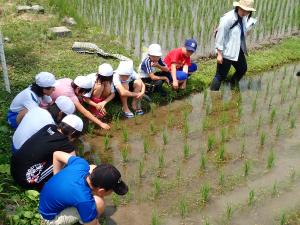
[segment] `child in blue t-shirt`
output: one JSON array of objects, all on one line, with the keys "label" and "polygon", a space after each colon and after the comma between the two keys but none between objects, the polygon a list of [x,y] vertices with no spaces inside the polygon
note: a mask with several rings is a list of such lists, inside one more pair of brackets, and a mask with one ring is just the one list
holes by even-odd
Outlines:
[{"label": "child in blue t-shirt", "polygon": [[148,49],[148,57],[144,58],[139,68],[140,77],[145,84],[146,86],[146,91],[151,93],[152,92],[156,91],[162,94],[162,95],[166,95],[165,94],[162,90],[162,85],[164,81],[168,84],[169,84],[172,78],[165,75],[161,75],[161,73],[156,73],[155,70],[158,69],[161,71],[165,72],[169,72],[168,68],[161,58],[162,54],[161,47],[159,44],[151,44]]}]

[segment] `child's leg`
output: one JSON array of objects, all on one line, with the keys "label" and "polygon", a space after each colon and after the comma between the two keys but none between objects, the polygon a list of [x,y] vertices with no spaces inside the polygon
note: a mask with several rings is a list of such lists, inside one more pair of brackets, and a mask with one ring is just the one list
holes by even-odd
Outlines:
[{"label": "child's leg", "polygon": [[[127,104],[128,98],[127,96],[121,96],[120,94],[120,97],[122,105],[122,110],[125,112],[131,112],[129,108],[128,107],[128,102]],[[129,90],[129,85],[126,83],[122,83],[122,86],[127,90]]]},{"label": "child's leg", "polygon": [[[137,93],[141,92],[142,88],[142,81],[140,78],[139,80],[135,80],[133,83],[133,89],[135,90],[132,90],[136,93]],[[132,108],[135,110],[137,110],[141,108],[140,101],[140,100],[135,99],[137,98],[133,98],[132,103]]]}]

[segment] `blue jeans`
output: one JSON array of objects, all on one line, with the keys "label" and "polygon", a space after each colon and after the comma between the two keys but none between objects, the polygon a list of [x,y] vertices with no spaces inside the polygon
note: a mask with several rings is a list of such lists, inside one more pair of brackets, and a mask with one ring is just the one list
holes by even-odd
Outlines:
[{"label": "blue jeans", "polygon": [[[176,72],[176,76],[178,80],[183,80],[187,79],[191,74],[192,73],[196,71],[197,71],[197,65],[198,64],[192,63],[191,64],[188,68],[188,74],[187,74],[181,70],[184,68],[179,68]],[[160,76],[164,76],[168,77],[169,80],[172,84],[173,79],[171,73],[172,72],[168,72],[161,71],[157,72],[156,71],[155,75]],[[185,79],[183,79],[184,77]]]},{"label": "blue jeans", "polygon": [[12,112],[10,109],[7,114],[7,121],[11,128],[16,129],[18,126],[16,119],[18,115],[18,112]]}]

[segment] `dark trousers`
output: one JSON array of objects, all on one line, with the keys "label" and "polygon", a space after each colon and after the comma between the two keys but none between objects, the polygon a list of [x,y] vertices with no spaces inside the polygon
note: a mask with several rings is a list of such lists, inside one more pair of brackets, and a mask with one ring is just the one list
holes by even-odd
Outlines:
[{"label": "dark trousers", "polygon": [[234,61],[223,58],[223,63],[221,64],[217,64],[217,67],[216,74],[212,83],[210,87],[211,90],[215,91],[219,90],[220,86],[221,86],[221,82],[225,80],[227,76],[230,69],[231,65],[235,68],[235,72],[230,81],[231,85],[233,86],[238,85],[239,82],[247,70],[247,64],[245,56],[242,50],[240,50],[239,54],[238,61]]}]

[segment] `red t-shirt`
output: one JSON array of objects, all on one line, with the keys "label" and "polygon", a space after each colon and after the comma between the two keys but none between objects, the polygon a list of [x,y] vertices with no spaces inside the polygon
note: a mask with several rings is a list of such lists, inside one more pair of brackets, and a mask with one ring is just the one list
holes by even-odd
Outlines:
[{"label": "red t-shirt", "polygon": [[179,69],[186,65],[190,66],[191,64],[191,62],[190,57],[184,55],[183,52],[182,48],[179,48],[171,50],[168,54],[164,59],[165,64],[166,64],[170,71],[171,71],[171,64],[176,63],[176,68]]}]

